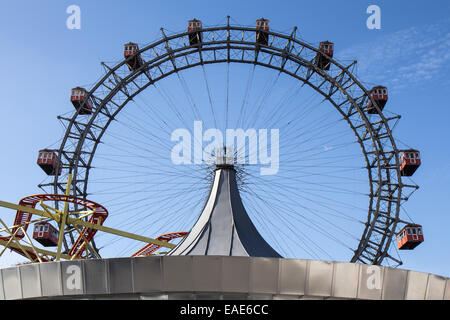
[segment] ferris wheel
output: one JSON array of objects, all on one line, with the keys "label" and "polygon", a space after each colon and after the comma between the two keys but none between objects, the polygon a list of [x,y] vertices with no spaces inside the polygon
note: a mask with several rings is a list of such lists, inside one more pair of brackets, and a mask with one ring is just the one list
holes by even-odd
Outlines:
[{"label": "ferris wheel", "polygon": [[[354,74],[356,60],[346,65],[335,60],[335,44],[329,41],[310,44],[298,38],[296,27],[288,34],[270,30],[268,19],[258,19],[255,26],[232,25],[228,16],[226,25],[206,27],[197,19],[189,21],[186,32],[170,33],[163,29],[159,40],[143,46],[132,42],[125,44],[123,60],[114,64],[101,63],[105,72],[102,78],[90,88],[74,87],[70,99],[75,110],[58,117],[66,129],[58,149],[47,148],[39,152],[38,163],[49,177],[38,186],[48,194],[67,194],[63,197],[32,198],[33,206],[45,200],[54,201],[56,212],[65,206],[79,219],[91,224],[80,230],[70,218],[61,230],[63,253],[80,258],[93,258],[106,255],[152,254],[166,242],[186,236],[204,205],[212,184],[215,165],[189,158],[181,165],[173,162],[173,132],[181,128],[194,133],[188,149],[205,138],[206,130],[251,129],[264,134],[275,128],[279,133],[278,159],[271,150],[271,162],[250,163],[251,152],[244,153],[245,162],[236,166],[239,190],[248,213],[265,239],[283,256],[341,260],[370,264],[402,264],[397,250],[412,249],[423,241],[422,227],[403,217],[402,205],[418,187],[410,178],[421,163],[420,151],[411,148],[399,150],[391,128],[401,117],[387,111],[388,90],[385,86],[364,87]],[[153,238],[160,234],[159,243],[150,243],[142,249],[142,242],[121,241],[122,234],[96,233],[92,224],[104,225]],[[275,174],[261,176],[261,169],[276,165]],[[24,212],[16,218],[16,225],[31,220]],[[42,224],[36,224],[35,233],[41,231]],[[57,245],[56,237],[49,245]]]}]

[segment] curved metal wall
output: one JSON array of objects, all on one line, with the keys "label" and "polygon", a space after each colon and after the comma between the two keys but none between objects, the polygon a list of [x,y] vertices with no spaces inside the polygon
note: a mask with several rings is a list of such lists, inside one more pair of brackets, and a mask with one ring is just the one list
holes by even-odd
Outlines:
[{"label": "curved metal wall", "polygon": [[0,273],[0,299],[116,299],[259,299],[365,299],[450,300],[450,279],[431,274],[371,265],[310,260],[270,258],[208,256],[155,256],[147,257],[68,261],[31,264],[2,269]]}]

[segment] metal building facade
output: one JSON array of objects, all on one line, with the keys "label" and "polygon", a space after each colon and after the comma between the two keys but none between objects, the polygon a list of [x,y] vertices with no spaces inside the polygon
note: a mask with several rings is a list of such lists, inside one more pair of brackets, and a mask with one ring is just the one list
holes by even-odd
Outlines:
[{"label": "metal building facade", "polygon": [[386,267],[360,264],[293,259],[217,256],[152,256],[146,257],[52,262],[24,265],[2,269],[0,273],[0,298],[9,300],[18,299],[337,299],[402,300],[450,300],[450,280],[436,275]]}]

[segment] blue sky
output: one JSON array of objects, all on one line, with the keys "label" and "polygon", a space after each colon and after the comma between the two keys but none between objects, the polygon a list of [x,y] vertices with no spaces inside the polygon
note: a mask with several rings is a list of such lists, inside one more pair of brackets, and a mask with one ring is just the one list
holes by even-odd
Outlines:
[{"label": "blue sky", "polygon": [[[187,20],[196,17],[208,25],[224,24],[229,14],[235,24],[252,25],[258,17],[270,18],[272,29],[289,33],[293,26],[298,26],[297,35],[308,42],[317,44],[321,39],[334,41],[336,59],[343,61],[358,60],[358,78],[368,86],[375,84],[386,84],[390,90],[389,110],[403,117],[394,132],[399,141],[422,151],[423,165],[412,179],[421,187],[404,207],[415,221],[423,225],[426,241],[414,251],[403,254],[404,268],[450,276],[450,242],[446,233],[450,222],[448,204],[450,173],[450,158],[448,122],[450,118],[448,95],[450,84],[448,77],[450,58],[450,3],[446,1],[252,1],[85,1],[19,1],[1,3],[0,18],[1,59],[3,63],[0,93],[3,98],[0,107],[0,145],[3,151],[0,161],[0,199],[14,203],[24,196],[38,192],[36,185],[45,178],[35,163],[37,151],[58,141],[63,133],[63,128],[56,119],[57,115],[73,111],[68,99],[70,88],[79,85],[89,87],[102,75],[101,61],[114,63],[122,59],[122,44],[131,41],[142,44],[149,43],[162,35],[159,30],[162,26],[170,32],[185,30]],[[66,8],[73,3],[81,7],[81,30],[67,30],[66,25]],[[366,26],[366,8],[373,3],[381,7],[381,30],[369,30]],[[0,208],[0,217],[8,222],[12,221],[13,213]],[[15,257],[1,257],[12,260],[0,262],[2,266],[13,263]]]}]

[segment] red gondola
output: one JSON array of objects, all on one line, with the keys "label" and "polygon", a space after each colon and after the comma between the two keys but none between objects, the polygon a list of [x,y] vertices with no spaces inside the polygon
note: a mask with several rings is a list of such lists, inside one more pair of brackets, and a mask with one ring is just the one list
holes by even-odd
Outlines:
[{"label": "red gondola", "polygon": [[190,45],[196,45],[201,43],[202,41],[202,32],[201,34],[202,27],[202,23],[200,20],[194,19],[188,21],[188,32],[190,32],[189,37],[189,41]]},{"label": "red gondola", "polygon": [[92,101],[88,96],[86,89],[80,87],[76,87],[71,90],[71,97],[70,99],[76,110],[79,110],[79,114],[82,115],[91,114],[93,105],[92,106]]},{"label": "red gondola", "polygon": [[41,244],[46,247],[57,246],[58,242],[58,230],[49,223],[45,222],[43,223],[37,223],[34,225],[33,238]]},{"label": "red gondola", "polygon": [[138,69],[144,65],[144,62],[140,54],[138,53],[139,49],[138,45],[135,43],[130,42],[124,45],[124,58],[127,59],[127,64],[130,70],[130,71],[134,71]]},{"label": "red gondola", "polygon": [[37,163],[47,174],[48,175],[56,175],[56,171],[57,175],[61,175],[62,167],[60,167],[58,172],[57,172],[58,168],[58,158],[56,154],[53,150],[44,149],[39,151],[38,160],[37,158]]},{"label": "red gondola", "polygon": [[407,224],[397,235],[397,243],[398,249],[403,250],[411,250],[418,246],[418,245],[424,241],[423,231],[422,230],[422,226],[417,224]]},{"label": "red gondola", "polygon": [[317,60],[317,67],[323,70],[329,70],[330,68],[330,58],[332,58],[334,53],[334,42],[324,41],[319,43],[319,52]]},{"label": "red gondola", "polygon": [[388,91],[386,87],[382,86],[376,86],[371,89],[369,93],[372,98],[368,100],[367,107],[367,112],[370,114],[378,114],[377,110],[373,104],[371,100],[373,99],[379,107],[382,111],[388,100]]},{"label": "red gondola", "polygon": [[402,176],[412,176],[417,169],[421,164],[421,160],[420,153],[418,150],[417,150],[412,149],[404,151],[401,155],[400,160],[401,163],[400,170]]},{"label": "red gondola", "polygon": [[268,41],[269,37],[268,33],[269,29],[269,25],[270,21],[267,19],[262,18],[257,20],[256,21],[256,43],[264,45],[268,45]]}]

